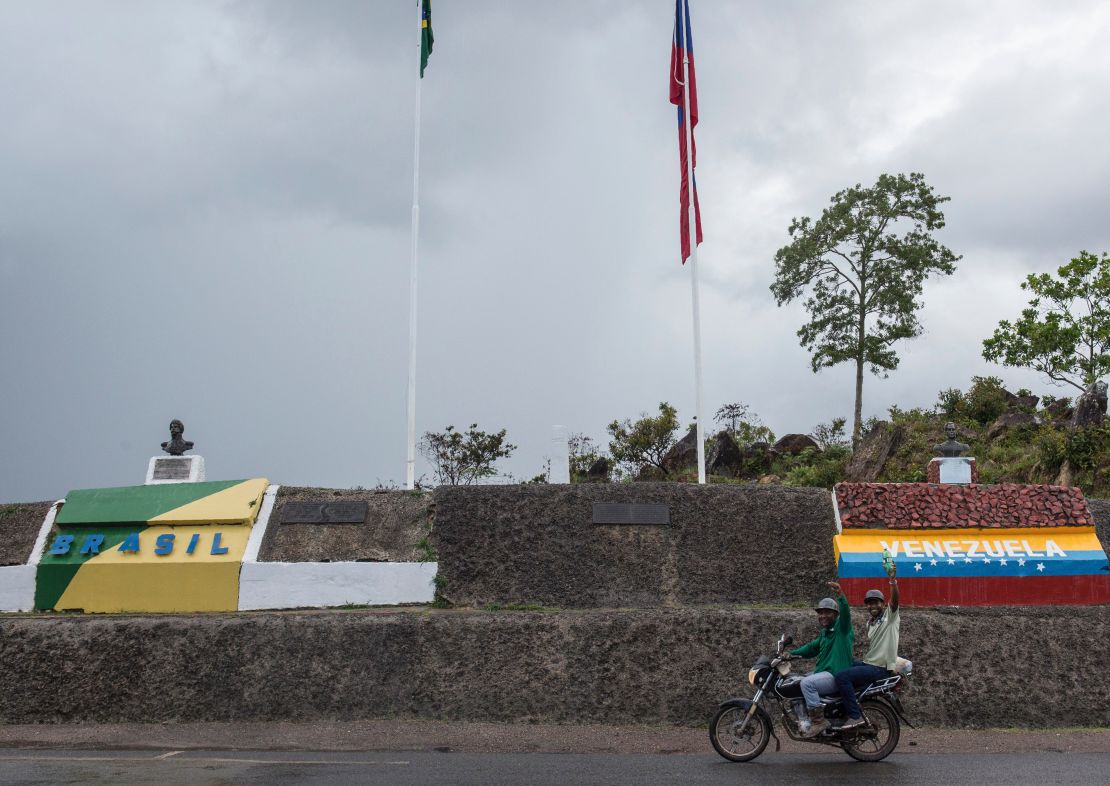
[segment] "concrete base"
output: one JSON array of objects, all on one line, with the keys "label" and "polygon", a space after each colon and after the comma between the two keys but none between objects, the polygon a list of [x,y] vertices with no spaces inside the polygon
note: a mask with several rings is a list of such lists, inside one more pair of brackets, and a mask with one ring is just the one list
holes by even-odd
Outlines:
[{"label": "concrete base", "polygon": [[410,603],[430,603],[434,598],[434,580],[438,563],[370,563],[348,562],[318,563],[243,563],[240,578],[239,610],[245,610],[331,607],[349,605],[390,605]]},{"label": "concrete base", "polygon": [[29,611],[33,608],[34,602],[36,567],[32,565],[0,566],[0,611],[8,612]]}]

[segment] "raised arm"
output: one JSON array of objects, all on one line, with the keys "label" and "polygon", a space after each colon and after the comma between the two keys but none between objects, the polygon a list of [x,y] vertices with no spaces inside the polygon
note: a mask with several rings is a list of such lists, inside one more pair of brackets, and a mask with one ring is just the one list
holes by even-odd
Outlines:
[{"label": "raised arm", "polygon": [[900,603],[900,598],[898,586],[896,579],[896,566],[893,565],[889,573],[890,578],[891,598],[889,605],[890,609],[894,612],[898,611]]},{"label": "raised arm", "polygon": [[828,585],[836,597],[839,609],[837,620],[835,625],[838,630],[844,632],[851,631],[852,627],[850,613],[850,608],[848,601],[841,588],[838,582],[830,581]]}]

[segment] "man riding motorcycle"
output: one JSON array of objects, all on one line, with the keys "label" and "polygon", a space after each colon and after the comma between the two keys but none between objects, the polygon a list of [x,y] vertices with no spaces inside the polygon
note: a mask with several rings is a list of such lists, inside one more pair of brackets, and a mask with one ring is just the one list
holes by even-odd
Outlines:
[{"label": "man riding motorcycle", "polygon": [[829,727],[829,723],[824,717],[824,707],[820,700],[820,695],[834,695],[838,687],[833,674],[849,668],[853,662],[852,652],[854,637],[848,602],[837,582],[828,582],[828,586],[833,590],[836,600],[831,597],[824,598],[815,606],[821,631],[817,638],[789,652],[789,656],[806,658],[817,657],[813,671],[801,681],[801,687],[811,722],[810,728],[803,736],[810,737],[816,736]]}]

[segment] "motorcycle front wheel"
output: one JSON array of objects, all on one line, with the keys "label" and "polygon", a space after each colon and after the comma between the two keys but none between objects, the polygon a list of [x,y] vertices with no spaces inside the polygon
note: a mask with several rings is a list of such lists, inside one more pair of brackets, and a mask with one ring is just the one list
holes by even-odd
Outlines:
[{"label": "motorcycle front wheel", "polygon": [[886,758],[897,746],[900,736],[900,723],[895,711],[882,701],[863,701],[860,706],[867,725],[859,728],[852,738],[843,742],[842,746],[848,754],[859,761],[876,762]]},{"label": "motorcycle front wheel", "polygon": [[747,713],[747,708],[738,706],[728,706],[720,709],[712,719],[709,729],[710,740],[715,750],[724,758],[733,762],[747,762],[759,756],[767,746],[771,735],[770,724],[765,714],[757,711],[742,729]]}]

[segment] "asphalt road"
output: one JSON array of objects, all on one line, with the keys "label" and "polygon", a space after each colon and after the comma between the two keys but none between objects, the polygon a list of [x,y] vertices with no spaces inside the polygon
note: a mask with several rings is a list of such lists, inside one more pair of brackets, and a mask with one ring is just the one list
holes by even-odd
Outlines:
[{"label": "asphalt road", "polygon": [[881,764],[861,764],[835,752],[812,754],[766,752],[757,762],[733,765],[712,754],[560,754],[542,753],[336,752],[116,751],[9,749],[0,751],[0,784],[104,783],[123,784],[299,784],[481,784],[488,786],[526,784],[566,786],[581,784],[806,784],[976,784],[1092,784],[1105,782],[1110,768],[1110,753],[901,754],[897,752]]}]

